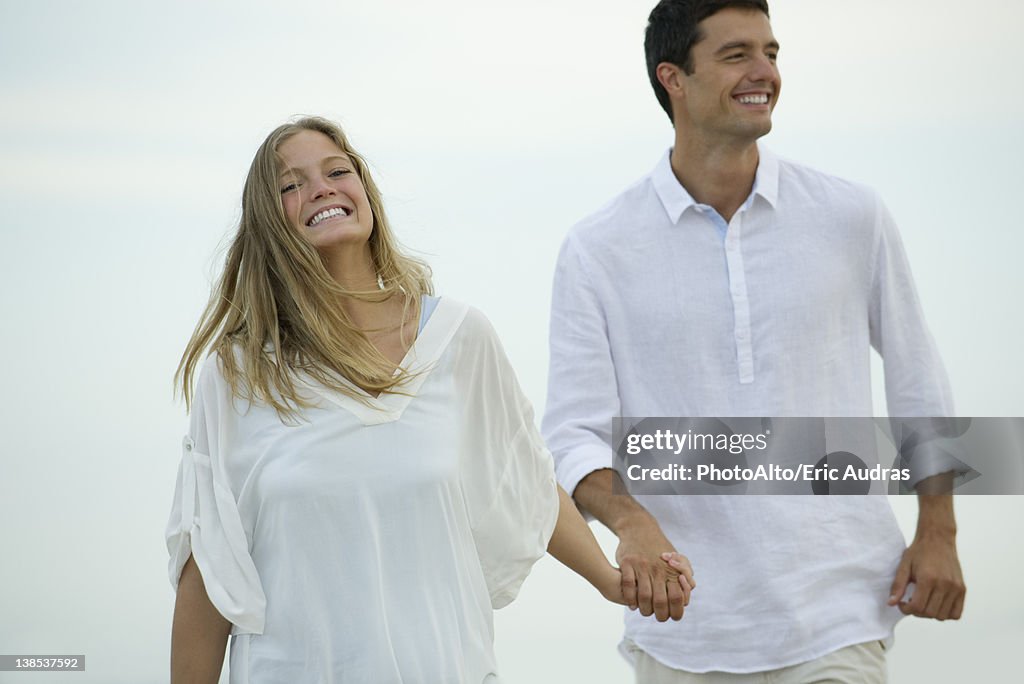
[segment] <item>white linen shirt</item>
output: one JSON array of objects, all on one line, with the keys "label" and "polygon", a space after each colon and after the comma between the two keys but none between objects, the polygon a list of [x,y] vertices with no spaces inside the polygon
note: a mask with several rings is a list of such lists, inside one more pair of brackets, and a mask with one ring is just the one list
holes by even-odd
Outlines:
[{"label": "white linen shirt", "polygon": [[232,684],[295,682],[472,683],[499,681],[493,653],[492,609],[511,602],[532,565],[545,551],[557,517],[558,503],[552,462],[533,422],[533,414],[491,326],[480,312],[442,297],[402,364],[416,374],[402,394],[386,394],[363,403],[303,379],[315,404],[293,425],[284,424],[272,408],[234,398],[212,355],[201,372],[167,532],[170,579],[175,588],[189,554],[194,555],[212,604],[233,624],[229,675]]},{"label": "white linen shirt", "polygon": [[[804,417],[871,416],[870,346],[883,355],[889,414],[895,416],[951,416],[952,404],[945,373],[924,321],[895,223],[873,190],[783,160],[761,148],[753,194],[729,222],[723,241],[706,207],[696,203],[674,176],[668,152],[648,175],[570,231],[560,253],[555,276],[551,319],[549,392],[543,429],[561,485],[570,493],[590,471],[611,467],[611,429],[613,416],[753,416]],[[638,496],[640,503],[656,517],[670,541],[692,561],[698,585],[682,621],[663,623],[626,611],[626,636],[665,665],[693,672],[757,672],[804,662],[853,643],[889,638],[901,612],[886,605],[889,587],[905,544],[884,496]],[[950,468],[920,468],[912,474],[912,481]]]}]

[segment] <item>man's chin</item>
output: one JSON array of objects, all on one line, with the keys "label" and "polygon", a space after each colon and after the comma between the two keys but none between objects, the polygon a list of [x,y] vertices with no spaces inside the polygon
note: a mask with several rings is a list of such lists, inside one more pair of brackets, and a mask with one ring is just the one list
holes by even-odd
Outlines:
[{"label": "man's chin", "polygon": [[765,119],[764,121],[752,122],[747,126],[744,127],[744,136],[753,142],[769,133],[772,129],[772,123],[770,119]]}]

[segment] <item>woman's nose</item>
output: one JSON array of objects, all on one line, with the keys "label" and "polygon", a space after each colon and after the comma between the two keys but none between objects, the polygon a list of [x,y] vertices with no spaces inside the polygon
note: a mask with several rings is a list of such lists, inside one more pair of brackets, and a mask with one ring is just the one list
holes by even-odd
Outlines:
[{"label": "woman's nose", "polygon": [[314,200],[333,195],[335,194],[333,187],[324,179],[319,179],[312,182],[312,191],[311,198]]}]

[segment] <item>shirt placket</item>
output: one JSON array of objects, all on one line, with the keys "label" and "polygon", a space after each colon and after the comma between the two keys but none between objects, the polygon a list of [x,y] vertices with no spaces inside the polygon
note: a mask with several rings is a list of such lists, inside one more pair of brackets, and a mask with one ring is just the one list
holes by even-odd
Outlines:
[{"label": "shirt placket", "polygon": [[734,315],[734,336],[739,382],[743,384],[753,383],[754,375],[749,300],[742,251],[742,212],[737,212],[729,223],[725,239],[725,251],[730,293]]}]

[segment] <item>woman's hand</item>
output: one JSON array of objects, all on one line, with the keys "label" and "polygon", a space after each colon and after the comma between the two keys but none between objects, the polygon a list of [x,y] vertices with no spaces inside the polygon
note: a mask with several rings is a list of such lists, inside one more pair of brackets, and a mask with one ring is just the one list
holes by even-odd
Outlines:
[{"label": "woman's hand", "polygon": [[604,598],[609,601],[621,605],[627,605],[622,593],[622,588],[621,571],[608,563],[606,570],[603,570],[595,579],[593,583]]},{"label": "woman's hand", "polygon": [[[683,606],[684,608],[689,605],[691,593],[696,586],[693,570],[689,560],[682,554],[673,551],[662,553],[661,557],[668,565],[673,574],[678,573],[677,580],[684,595]],[[675,619],[681,619],[681,614],[680,617]]]}]

